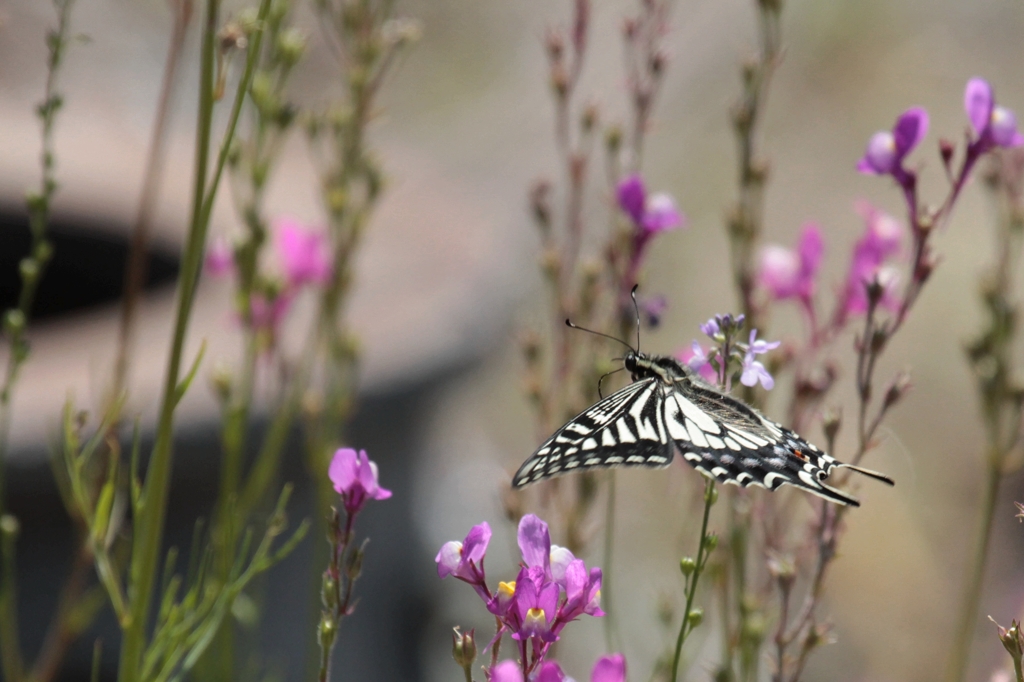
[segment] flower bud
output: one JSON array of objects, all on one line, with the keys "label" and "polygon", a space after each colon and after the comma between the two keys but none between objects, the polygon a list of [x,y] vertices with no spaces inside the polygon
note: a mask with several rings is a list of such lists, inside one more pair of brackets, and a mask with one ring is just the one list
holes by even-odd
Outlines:
[{"label": "flower bud", "polygon": [[581,118],[581,127],[583,131],[588,133],[593,129],[597,122],[599,115],[597,104],[591,103],[584,108]]},{"label": "flower bud", "polygon": [[703,617],[703,610],[699,607],[694,607],[689,613],[687,617],[689,625],[691,629],[698,627],[702,623]]},{"label": "flower bud", "polygon": [[20,524],[17,518],[11,514],[5,514],[0,517],[0,535],[5,540],[15,540],[20,532]]},{"label": "flower bud", "polygon": [[353,548],[349,553],[347,557],[345,568],[346,575],[350,581],[355,581],[361,574],[362,565],[364,557],[364,553],[365,541],[363,546]]},{"label": "flower bud", "polygon": [[452,654],[455,661],[462,668],[468,670],[472,665],[475,660],[477,653],[476,645],[474,635],[476,629],[472,629],[466,633],[460,633],[459,628],[455,627],[453,634],[453,645]]},{"label": "flower bud", "polygon": [[831,448],[840,429],[842,420],[840,411],[830,409],[825,414],[823,418],[823,429],[827,440]]},{"label": "flower bud", "polygon": [[997,626],[998,632],[998,636],[1004,647],[1013,659],[1018,663],[1024,656],[1024,636],[1020,629],[1020,622],[1012,619],[1010,628],[1003,628],[990,617],[989,618]]},{"label": "flower bud", "polygon": [[219,49],[222,54],[226,54],[236,49],[241,50],[246,49],[248,42],[247,35],[245,29],[239,22],[231,21],[224,25],[220,30],[217,35]]},{"label": "flower bud", "polygon": [[704,498],[706,504],[713,506],[717,502],[718,498],[718,492],[717,487],[713,486],[709,486],[705,491]]},{"label": "flower bud", "polygon": [[622,130],[620,126],[616,125],[610,125],[605,132],[605,144],[607,151],[611,154],[617,153],[621,145],[622,139]]},{"label": "flower bud", "polygon": [[940,139],[939,144],[940,155],[944,165],[949,168],[955,149],[955,145],[951,141],[944,139]]},{"label": "flower bud", "polygon": [[295,65],[303,56],[306,49],[306,39],[303,33],[297,29],[293,28],[289,28],[280,34],[277,39],[276,49],[279,56],[284,65],[289,67]]},{"label": "flower bud", "polygon": [[715,534],[711,534],[705,538],[704,543],[705,548],[708,553],[712,552],[717,547],[718,543],[718,536]]},{"label": "flower bud", "polygon": [[696,561],[691,557],[685,557],[680,560],[680,570],[684,576],[689,577],[694,571],[696,567]]},{"label": "flower bud", "polygon": [[911,386],[910,376],[908,372],[903,371],[898,373],[889,387],[886,392],[884,400],[884,409],[887,409],[894,405],[907,393]]},{"label": "flower bud", "polygon": [[25,257],[20,261],[19,268],[22,279],[27,282],[35,281],[39,276],[40,272],[39,263],[33,257]]},{"label": "flower bud", "polygon": [[4,317],[4,331],[8,336],[12,336],[18,334],[24,330],[26,322],[24,314],[19,309],[12,309],[7,311]]}]

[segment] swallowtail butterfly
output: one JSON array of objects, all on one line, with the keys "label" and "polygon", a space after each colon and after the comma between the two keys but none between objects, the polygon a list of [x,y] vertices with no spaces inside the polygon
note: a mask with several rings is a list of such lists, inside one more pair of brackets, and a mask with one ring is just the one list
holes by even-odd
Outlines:
[{"label": "swallowtail butterfly", "polygon": [[768,419],[743,402],[717,389],[686,365],[666,356],[648,356],[632,349],[624,358],[624,367],[632,375],[633,383],[601,400],[569,421],[525,461],[511,480],[515,489],[550,477],[582,469],[624,466],[668,467],[678,449],[687,463],[717,481],[746,487],[752,485],[774,490],[785,484],[796,486],[837,504],[859,506],[857,499],[823,483],[835,468],[848,468],[891,485],[895,483],[883,474],[842,463],[792,431]]}]

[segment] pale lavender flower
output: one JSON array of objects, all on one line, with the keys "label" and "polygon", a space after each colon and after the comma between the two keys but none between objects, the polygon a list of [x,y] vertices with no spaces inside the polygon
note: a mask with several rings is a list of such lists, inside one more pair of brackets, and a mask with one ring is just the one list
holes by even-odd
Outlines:
[{"label": "pale lavender flower", "polygon": [[523,569],[516,581],[515,594],[515,607],[518,617],[519,627],[511,634],[516,641],[535,637],[544,642],[551,642],[557,639],[557,633],[552,631],[552,625],[558,613],[559,586],[552,582],[547,581],[546,577],[538,570]]},{"label": "pale lavender flower", "polygon": [[763,354],[778,347],[781,342],[769,342],[762,340],[756,340],[757,329],[751,329],[748,346],[742,365],[741,384],[753,388],[759,381],[766,390],[771,390],[774,385],[774,379],[761,362],[755,359],[756,355]]},{"label": "pale lavender flower", "polygon": [[483,522],[477,525],[473,526],[463,541],[450,541],[444,544],[435,558],[438,568],[438,574],[441,579],[451,575],[470,583],[480,582],[483,578],[483,562],[491,536],[491,530],[487,522]]},{"label": "pale lavender flower", "polygon": [[682,350],[676,353],[676,358],[681,362],[700,374],[705,380],[713,382],[717,377],[715,369],[710,363],[710,359],[705,350],[695,339],[692,343],[691,348]]},{"label": "pale lavender flower", "polygon": [[552,580],[564,588],[566,570],[570,563],[575,560],[575,557],[569,549],[556,545],[552,545],[550,555],[550,569]]},{"label": "pale lavender flower", "polygon": [[551,545],[548,525],[534,514],[527,514],[521,520],[518,528],[517,539],[526,566],[542,568],[546,576],[550,578],[551,572]]},{"label": "pale lavender flower", "polygon": [[699,327],[702,332],[710,338],[714,339],[720,332],[720,327],[719,322],[716,315],[716,317],[710,319]]}]

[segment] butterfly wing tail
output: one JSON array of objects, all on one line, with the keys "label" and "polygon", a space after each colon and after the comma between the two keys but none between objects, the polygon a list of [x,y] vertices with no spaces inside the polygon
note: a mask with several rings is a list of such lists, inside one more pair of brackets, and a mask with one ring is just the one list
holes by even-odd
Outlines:
[{"label": "butterfly wing tail", "polygon": [[842,468],[846,468],[874,479],[885,483],[890,486],[894,486],[895,484],[894,480],[884,474],[868,469],[853,465],[843,463],[839,463],[835,466]]}]

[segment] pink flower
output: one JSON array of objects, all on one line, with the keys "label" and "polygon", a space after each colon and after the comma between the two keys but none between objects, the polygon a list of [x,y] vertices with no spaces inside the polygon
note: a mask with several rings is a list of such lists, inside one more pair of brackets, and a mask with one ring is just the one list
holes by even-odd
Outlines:
[{"label": "pink flower", "polygon": [[204,262],[204,269],[210,276],[217,277],[223,277],[233,272],[234,268],[234,256],[233,251],[229,243],[223,237],[215,237],[208,247]]},{"label": "pink flower", "polygon": [[866,285],[877,277],[885,289],[880,304],[894,311],[900,305],[895,292],[899,273],[887,263],[900,255],[905,231],[903,224],[897,219],[866,202],[859,202],[856,208],[865,220],[865,232],[854,248],[843,296],[843,315],[854,315],[864,313],[867,309]]},{"label": "pink flower", "polygon": [[510,660],[505,660],[492,668],[490,672],[490,682],[523,682],[523,674],[517,662]]},{"label": "pink flower", "polygon": [[519,627],[512,635],[513,639],[520,640],[535,637],[545,642],[557,640],[557,633],[552,631],[552,625],[558,613],[559,588],[557,584],[548,581],[540,571],[524,568],[517,579],[515,594],[515,607],[517,611]]},{"label": "pink flower", "polygon": [[591,676],[591,682],[625,682],[626,678],[626,661],[622,654],[617,653],[609,656],[602,656],[594,665]]},{"label": "pink flower", "polygon": [[691,348],[682,350],[676,353],[676,358],[681,362],[700,374],[707,381],[714,382],[718,379],[714,368],[711,364],[706,350],[702,347],[700,343],[694,340],[692,344]]},{"label": "pink flower", "polygon": [[527,514],[521,520],[518,528],[517,539],[526,567],[539,567],[543,569],[546,576],[551,577],[551,545],[548,525],[534,514]]},{"label": "pink flower", "polygon": [[281,259],[288,285],[297,288],[307,284],[316,285],[326,284],[332,275],[332,263],[329,244],[325,232],[307,230],[296,221],[282,218],[275,222],[275,245]]},{"label": "pink flower", "polygon": [[1024,138],[1018,130],[1016,116],[1012,110],[996,105],[992,86],[982,78],[972,78],[967,83],[964,100],[965,110],[977,137],[972,144],[973,151],[978,154],[985,152],[994,147],[1012,148],[1024,144]]},{"label": "pink flower", "polygon": [[815,292],[817,275],[822,261],[824,246],[819,226],[814,222],[804,224],[796,252],[778,245],[768,245],[762,252],[758,278],[761,285],[776,300],[798,298],[809,310]]},{"label": "pink flower", "polygon": [[328,473],[336,491],[342,496],[344,507],[350,516],[358,512],[369,499],[382,500],[392,497],[391,491],[381,488],[378,482],[378,469],[376,464],[368,459],[367,453],[361,449],[358,453],[349,447],[337,450],[330,464]]},{"label": "pink flower", "polygon": [[918,107],[913,107],[900,115],[891,131],[879,131],[872,136],[868,144],[864,155],[857,165],[857,170],[866,174],[884,175],[891,174],[903,185],[909,174],[903,168],[903,160],[923,139],[927,133],[929,125],[929,118],[925,109]]},{"label": "pink flower", "polygon": [[557,662],[549,661],[543,664],[534,682],[564,682],[567,678]]}]

